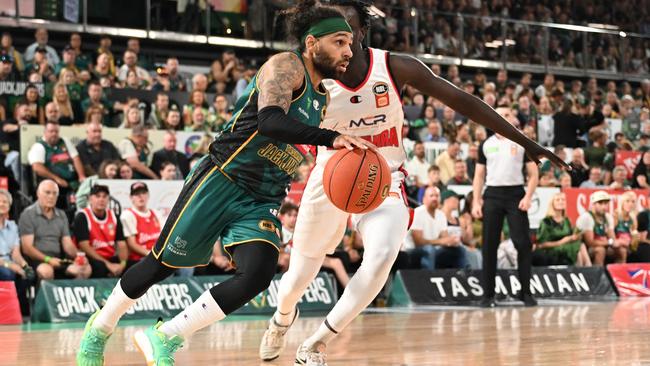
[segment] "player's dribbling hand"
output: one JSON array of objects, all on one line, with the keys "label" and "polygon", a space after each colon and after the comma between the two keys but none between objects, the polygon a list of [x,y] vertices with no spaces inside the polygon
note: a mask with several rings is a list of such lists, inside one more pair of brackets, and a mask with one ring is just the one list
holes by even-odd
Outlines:
[{"label": "player's dribbling hand", "polygon": [[341,149],[345,148],[349,150],[353,150],[355,148],[359,148],[364,150],[369,149],[376,151],[376,146],[370,142],[367,141],[359,137],[347,135],[338,135],[334,140],[332,146],[335,149]]}]

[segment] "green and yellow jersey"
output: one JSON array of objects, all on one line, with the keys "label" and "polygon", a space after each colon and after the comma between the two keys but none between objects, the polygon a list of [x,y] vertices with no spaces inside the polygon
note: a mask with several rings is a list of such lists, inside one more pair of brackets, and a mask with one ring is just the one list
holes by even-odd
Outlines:
[{"label": "green and yellow jersey", "polygon": [[[281,203],[287,193],[291,178],[305,158],[306,149],[258,134],[258,102],[259,91],[257,83],[259,73],[251,81],[243,94],[236,102],[233,118],[227,122],[222,131],[209,146],[212,159],[226,176],[237,184],[251,193],[257,200]],[[326,103],[326,94],[322,85],[314,87],[305,69],[305,77],[302,87],[295,92],[288,112],[289,116],[303,123],[316,127],[320,126]],[[294,52],[302,60],[301,54]]]}]

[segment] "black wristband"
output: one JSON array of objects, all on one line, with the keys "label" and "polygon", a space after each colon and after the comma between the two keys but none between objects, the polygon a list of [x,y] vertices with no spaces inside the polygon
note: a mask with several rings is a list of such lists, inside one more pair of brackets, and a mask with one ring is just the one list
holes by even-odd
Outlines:
[{"label": "black wristband", "polygon": [[281,107],[277,106],[267,106],[258,112],[258,130],[261,135],[275,139],[286,143],[295,144],[303,144],[332,147],[333,142],[340,134],[335,131],[307,125],[287,115]]}]

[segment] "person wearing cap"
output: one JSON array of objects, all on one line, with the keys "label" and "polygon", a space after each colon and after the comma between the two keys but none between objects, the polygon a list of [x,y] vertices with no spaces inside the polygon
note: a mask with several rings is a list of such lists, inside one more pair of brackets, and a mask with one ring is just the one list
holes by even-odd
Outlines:
[{"label": "person wearing cap", "polygon": [[35,34],[35,42],[27,47],[24,53],[24,57],[26,62],[30,62],[34,59],[35,55],[37,49],[45,49],[46,56],[50,65],[56,65],[61,61],[55,49],[48,45],[48,33],[47,28],[41,27],[36,29]]},{"label": "person wearing cap", "polygon": [[169,78],[169,74],[167,70],[166,66],[164,66],[155,68],[156,75],[151,90],[158,93],[171,91],[171,82]]},{"label": "person wearing cap", "polygon": [[[538,302],[531,296],[530,288],[532,244],[529,232],[530,228],[527,211],[530,207],[532,198],[538,183],[538,168],[535,162],[530,160],[521,147],[495,133],[479,146],[479,159],[475,169],[475,175],[473,181],[473,192],[472,213],[475,218],[483,218],[483,242],[482,246],[483,266],[482,283],[484,295],[480,305],[484,307],[495,307],[495,282],[497,259],[497,251],[501,237],[504,219],[507,217],[511,238],[518,252],[517,258],[519,275],[522,290],[518,295],[526,306],[535,306]],[[509,106],[501,106],[495,110],[515,127],[518,123],[515,113]],[[526,191],[524,187],[525,181],[524,166],[528,177]],[[483,194],[484,183],[486,188]]]},{"label": "person wearing cap", "polygon": [[[405,243],[405,249],[411,258],[411,262],[425,269],[432,270],[439,268],[459,268],[463,263],[464,256],[459,255],[462,253],[459,248],[461,241],[460,235],[455,236],[448,233],[447,219],[441,208],[441,198],[447,199],[453,195],[444,190],[446,196],[442,197],[440,191],[436,186],[428,186],[425,191],[423,198],[423,204],[414,210],[413,221],[408,233]],[[440,262],[444,256],[451,261],[445,262]]]},{"label": "person wearing cap", "polygon": [[14,67],[13,62],[13,58],[8,54],[0,54],[0,82],[9,81],[20,81],[21,79],[20,73]]},{"label": "person wearing cap", "polygon": [[133,170],[135,179],[156,179],[159,177],[147,165],[149,157],[148,138],[149,134],[147,128],[143,125],[137,125],[132,128],[131,135],[118,143],[118,150],[122,158],[130,165]]},{"label": "person wearing cap", "polygon": [[80,73],[80,71],[76,65],[76,53],[74,49],[73,49],[71,45],[67,44],[64,48],[62,54],[63,57],[62,61],[55,65],[55,74],[60,76],[61,71],[65,68],[73,71],[77,77]]},{"label": "person wearing cap", "polygon": [[25,64],[22,57],[21,53],[16,50],[13,46],[13,38],[9,32],[3,32],[0,43],[0,53],[3,55],[7,55],[14,63],[15,68],[18,72],[22,72],[25,68]]},{"label": "person wearing cap", "polygon": [[590,195],[590,210],[583,213],[579,216],[576,222],[576,228],[582,233],[583,239],[588,249],[593,264],[601,266],[605,264],[605,260],[608,256],[614,261],[618,263],[625,263],[629,246],[629,242],[622,239],[616,239],[614,229],[615,222],[613,216],[608,212],[611,198],[607,192],[603,191],[596,191]]},{"label": "person wearing cap", "polygon": [[114,212],[108,208],[110,194],[108,186],[96,184],[91,189],[89,199],[89,206],[78,212],[73,220],[73,235],[78,247],[85,252],[91,267],[94,278],[119,277],[127,266],[128,251],[123,232],[121,223],[116,217]]},{"label": "person wearing cap", "polygon": [[148,186],[143,182],[134,182],[130,188],[130,199],[132,206],[123,211],[120,218],[123,228],[124,236],[129,250],[128,263],[129,267],[139,261],[149,253],[155,244],[161,232],[161,223],[162,221],[158,212],[152,209],[148,208],[149,196]]},{"label": "person wearing cap", "polygon": [[46,48],[40,47],[35,49],[34,57],[26,64],[26,68],[24,74],[29,75],[33,73],[38,73],[41,77],[44,82],[57,82],[57,76],[54,72],[54,66],[48,58],[48,56]]}]

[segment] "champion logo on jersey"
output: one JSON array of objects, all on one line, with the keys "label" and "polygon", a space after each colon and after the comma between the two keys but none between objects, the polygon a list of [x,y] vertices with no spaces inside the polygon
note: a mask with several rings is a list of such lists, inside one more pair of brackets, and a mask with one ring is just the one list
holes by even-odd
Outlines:
[{"label": "champion logo on jersey", "polygon": [[372,90],[375,95],[376,107],[381,108],[388,106],[390,102],[388,91],[389,89],[388,84],[384,82],[378,82],[373,85]]},{"label": "champion logo on jersey", "polygon": [[350,102],[354,104],[358,104],[362,102],[362,97],[359,95],[355,95],[350,98]]}]

